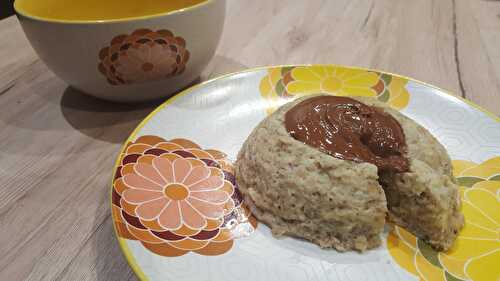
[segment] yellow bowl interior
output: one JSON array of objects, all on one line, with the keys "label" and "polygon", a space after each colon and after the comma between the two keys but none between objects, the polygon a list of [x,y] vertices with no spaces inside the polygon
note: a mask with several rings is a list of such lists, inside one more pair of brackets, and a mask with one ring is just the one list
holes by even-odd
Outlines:
[{"label": "yellow bowl interior", "polygon": [[209,0],[15,0],[15,9],[20,13],[27,16],[49,20],[64,21],[109,21],[123,19],[139,18],[163,14],[184,9],[198,5]]}]

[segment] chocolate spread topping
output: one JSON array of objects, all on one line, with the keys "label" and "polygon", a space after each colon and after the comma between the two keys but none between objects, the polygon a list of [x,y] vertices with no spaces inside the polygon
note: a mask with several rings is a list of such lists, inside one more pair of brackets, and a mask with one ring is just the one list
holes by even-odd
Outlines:
[{"label": "chocolate spread topping", "polygon": [[297,140],[316,148],[325,153],[337,158],[359,162],[367,162],[376,165],[382,171],[407,172],[409,164],[405,156],[406,152],[406,145],[404,133],[398,121],[380,108],[369,106],[351,98],[330,96],[319,96],[305,100],[291,108],[285,115],[285,126],[290,135]]}]

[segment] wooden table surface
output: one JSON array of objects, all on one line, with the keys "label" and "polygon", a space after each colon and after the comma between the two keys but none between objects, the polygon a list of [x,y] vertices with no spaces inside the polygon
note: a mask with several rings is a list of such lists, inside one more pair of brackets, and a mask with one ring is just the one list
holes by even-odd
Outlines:
[{"label": "wooden table surface", "polygon": [[[109,185],[113,165],[121,144],[133,129],[157,104],[128,105],[114,104],[90,98],[73,90],[48,70],[30,47],[15,16],[0,22],[0,280],[136,280],[121,254],[112,229],[109,201]],[[375,68],[408,76],[436,85],[475,102],[496,114],[500,114],[500,2],[479,0],[401,1],[392,0],[258,1],[229,0],[224,34],[216,56],[201,79],[256,66],[301,63],[330,63]]]}]

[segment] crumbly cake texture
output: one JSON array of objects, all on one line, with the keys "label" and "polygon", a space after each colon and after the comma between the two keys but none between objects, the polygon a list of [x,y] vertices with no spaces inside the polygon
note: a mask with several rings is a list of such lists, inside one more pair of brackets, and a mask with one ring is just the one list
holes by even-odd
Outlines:
[{"label": "crumbly cake texture", "polygon": [[425,241],[437,250],[447,250],[451,247],[464,223],[464,217],[460,210],[461,202],[458,187],[452,173],[451,161],[444,147],[424,128],[409,118],[381,103],[373,99],[367,98],[356,98],[361,102],[383,108],[388,113],[392,115],[401,125],[405,134],[410,165],[410,171],[406,173],[386,174],[380,174],[380,182],[385,191],[389,212],[389,219],[396,224],[405,228],[418,237]]},{"label": "crumbly cake texture", "polygon": [[288,133],[284,125],[284,116],[287,110],[297,103],[293,102],[284,106],[260,123],[250,135],[240,151],[236,164],[236,172],[238,184],[246,199],[252,205],[257,218],[267,224],[276,236],[291,235],[309,240],[324,248],[335,248],[340,251],[355,249],[362,251],[380,245],[379,233],[383,230],[387,208],[384,193],[378,182],[377,167],[371,164],[346,161],[335,158],[292,138]]},{"label": "crumbly cake texture", "polygon": [[285,113],[291,108],[309,96],[291,102],[283,106],[260,123],[248,137],[238,155],[235,167],[239,187],[257,218],[268,225],[275,236],[289,235],[305,239],[317,244],[323,248],[334,248],[340,251],[355,250],[362,251],[380,246],[380,234],[383,230],[387,213],[391,221],[406,228],[432,245],[436,249],[445,250],[450,247],[463,223],[463,217],[459,211],[460,203],[458,190],[451,172],[451,162],[443,146],[426,130],[410,119],[374,99],[353,97],[363,103],[381,108],[399,121],[404,131],[407,145],[410,171],[405,173],[379,175],[376,165],[338,159],[296,140],[289,135],[284,125]]}]

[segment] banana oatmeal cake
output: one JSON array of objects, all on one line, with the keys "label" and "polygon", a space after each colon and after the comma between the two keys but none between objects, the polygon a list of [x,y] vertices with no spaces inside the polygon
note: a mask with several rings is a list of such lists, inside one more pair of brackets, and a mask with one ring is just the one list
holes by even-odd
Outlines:
[{"label": "banana oatmeal cake", "polygon": [[363,251],[380,245],[380,235],[383,231],[386,218],[425,240],[436,249],[445,250],[450,248],[463,224],[458,189],[452,175],[450,160],[444,147],[425,129],[412,120],[372,98],[315,95],[301,98],[286,104],[261,122],[252,132],[241,149],[236,162],[236,175],[239,187],[257,218],[268,225],[275,236],[288,235],[298,237],[311,241],[324,248],[334,248],[340,251],[353,250]]}]

